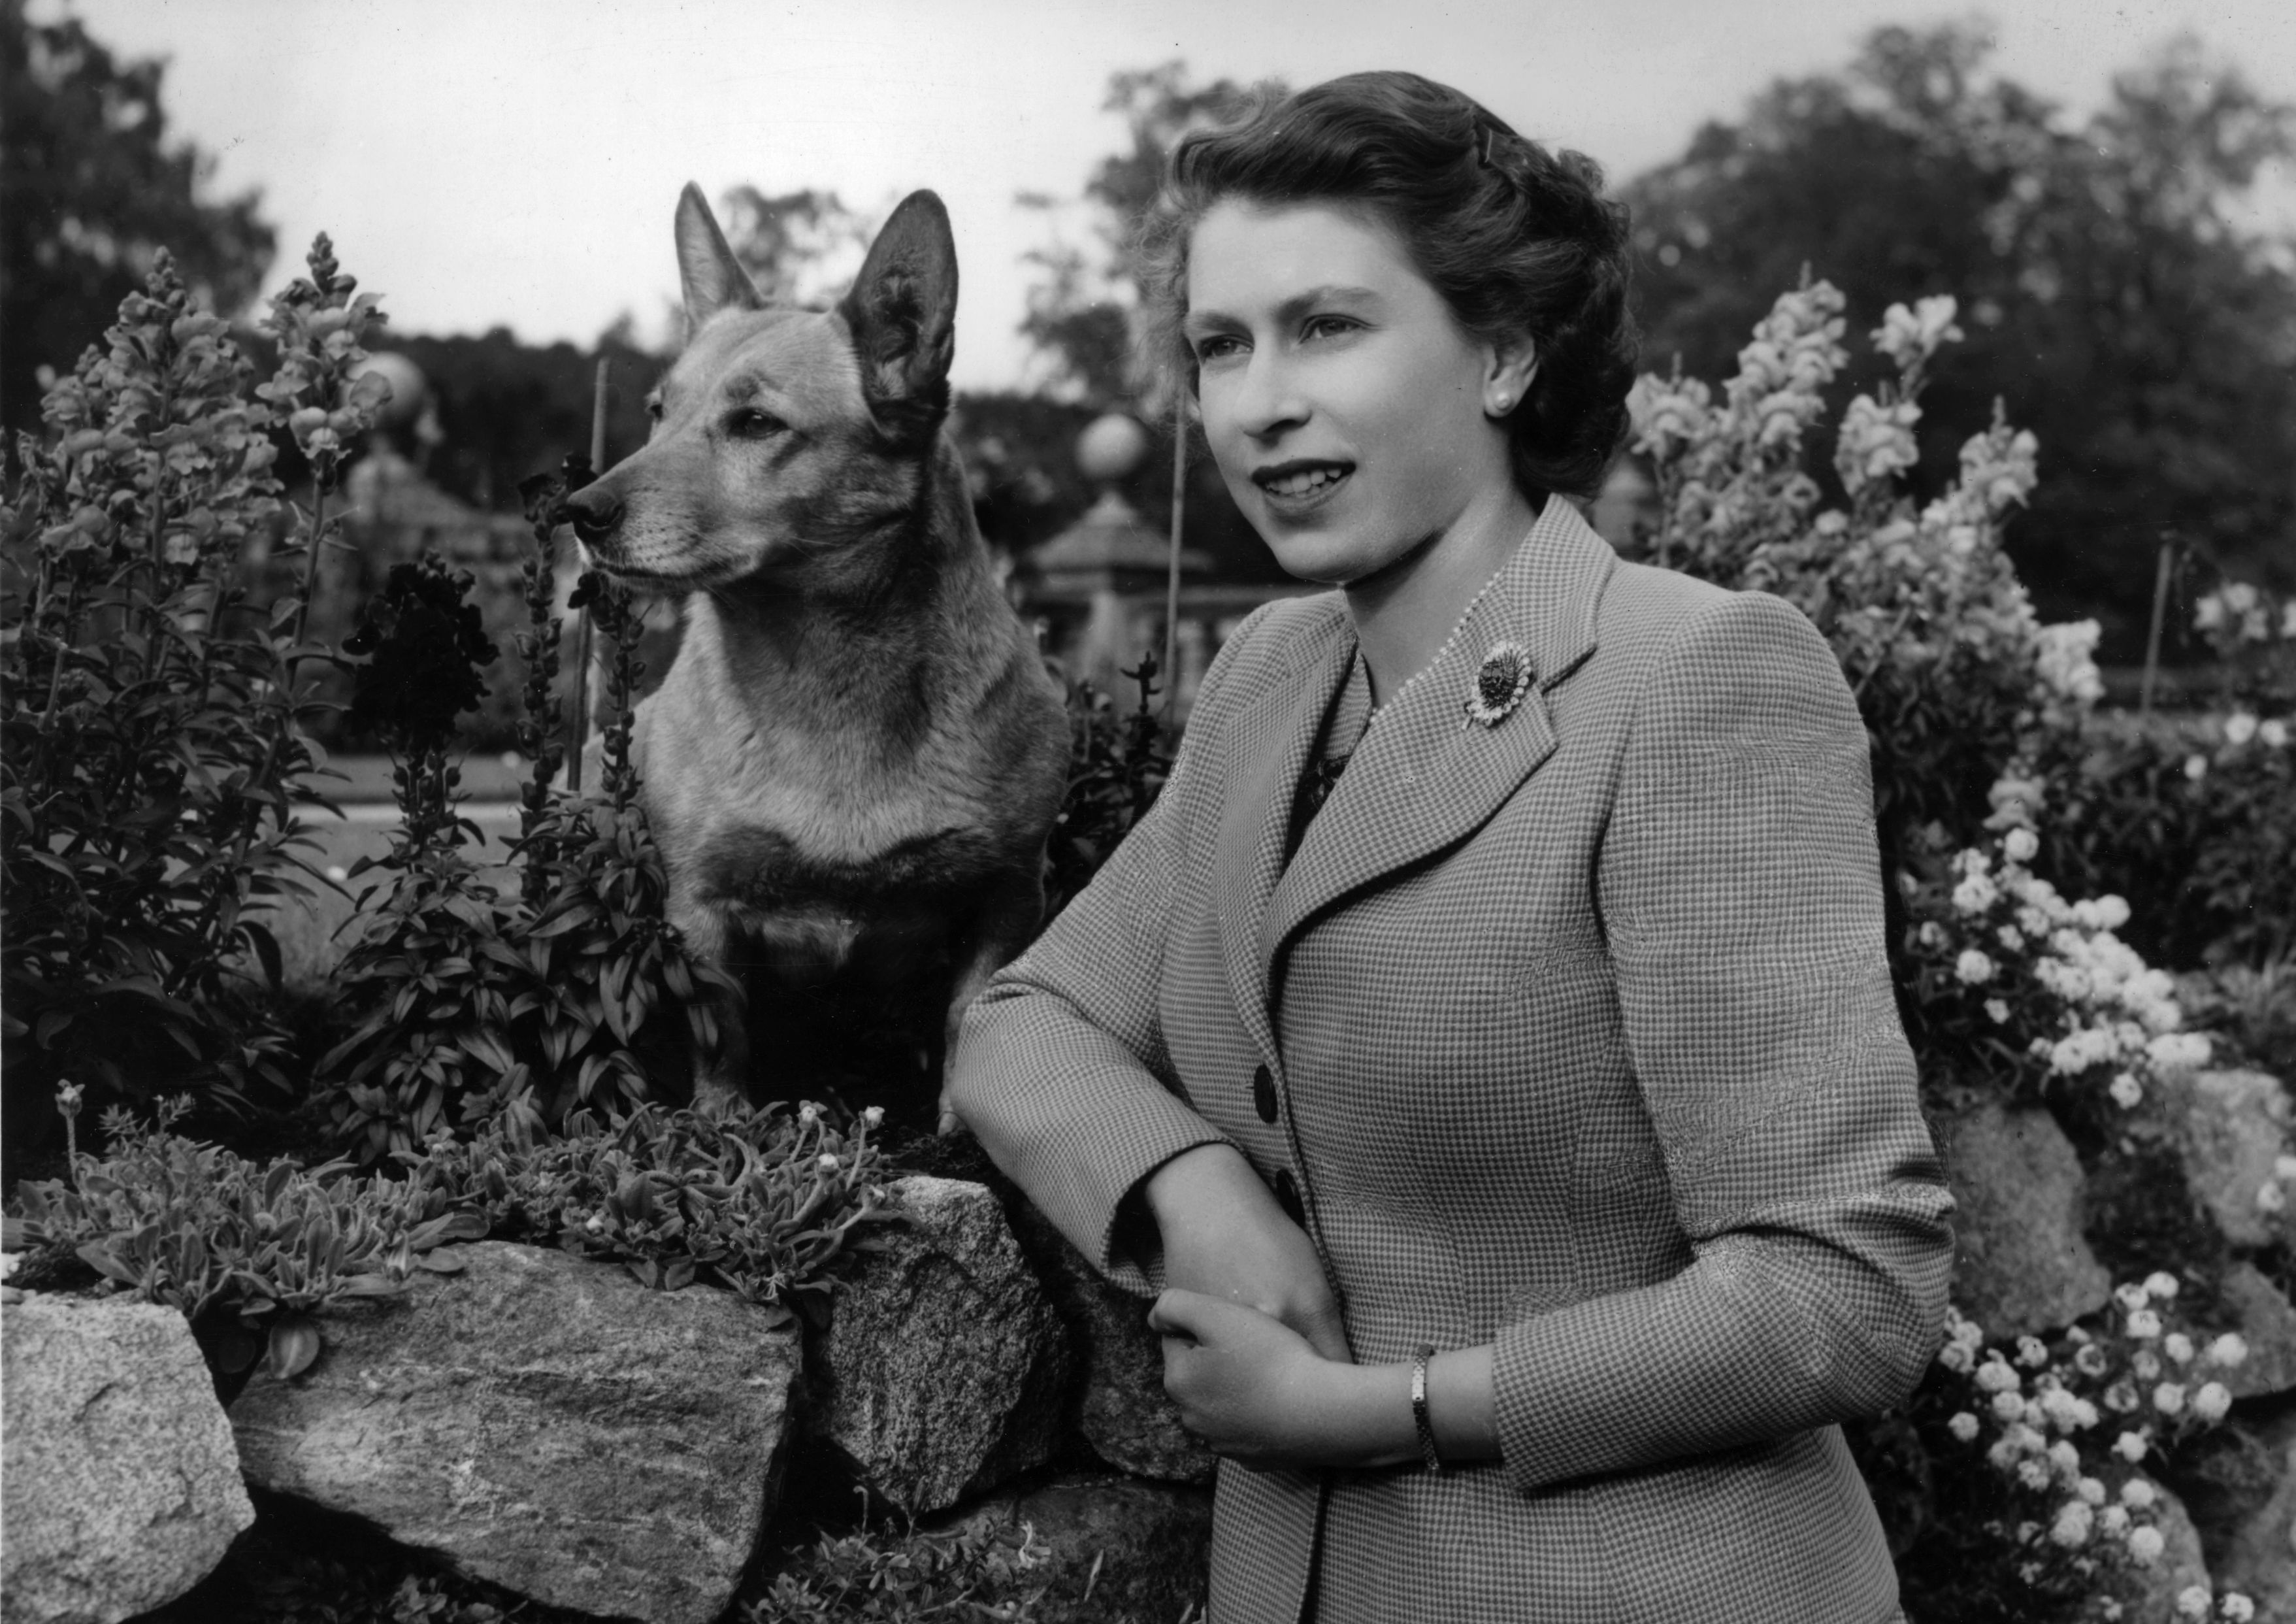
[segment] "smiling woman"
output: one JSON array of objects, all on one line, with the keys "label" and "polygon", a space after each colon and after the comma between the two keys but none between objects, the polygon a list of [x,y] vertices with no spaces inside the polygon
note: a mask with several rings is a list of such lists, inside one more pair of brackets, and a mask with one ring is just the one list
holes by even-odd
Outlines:
[{"label": "smiling woman", "polygon": [[1893,1404],[1915,1382],[1941,1336],[1949,1206],[1889,980],[1865,729],[1828,644],[1791,605],[1619,560],[1562,496],[1592,491],[1620,439],[1634,351],[1625,312],[1626,220],[1586,160],[1528,143],[1463,95],[1414,76],[1382,72],[1321,85],[1176,147],[1153,236],[1167,360],[1192,386],[1222,476],[1284,569],[1338,590],[1259,611],[1220,650],[1164,793],[1090,886],[974,1004],[952,1067],[955,1103],[999,1164],[1111,1275],[1155,1297],[1168,1392],[1220,1455],[1210,1615],[1223,1623],[1416,1619],[1880,1623],[1898,1612],[1887,1546],[1837,1423]]}]

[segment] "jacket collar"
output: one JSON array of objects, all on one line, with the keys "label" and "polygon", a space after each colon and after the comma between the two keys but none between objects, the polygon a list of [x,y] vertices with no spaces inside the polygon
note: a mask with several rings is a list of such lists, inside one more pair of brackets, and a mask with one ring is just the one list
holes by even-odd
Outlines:
[{"label": "jacket collar", "polygon": [[[1294,934],[1328,905],[1396,870],[1459,841],[1485,821],[1556,746],[1546,696],[1594,651],[1600,596],[1615,564],[1615,553],[1566,500],[1554,496],[1439,660],[1379,714],[1287,867],[1283,858],[1294,792],[1324,718],[1356,657],[1357,639],[1339,594],[1316,598],[1290,641],[1282,676],[1233,722],[1217,859],[1224,965],[1240,1016],[1271,1062],[1277,1059],[1270,1010],[1281,958]],[[1529,651],[1534,684],[1513,713],[1491,728],[1465,721],[1463,701],[1488,652],[1505,641]]]}]

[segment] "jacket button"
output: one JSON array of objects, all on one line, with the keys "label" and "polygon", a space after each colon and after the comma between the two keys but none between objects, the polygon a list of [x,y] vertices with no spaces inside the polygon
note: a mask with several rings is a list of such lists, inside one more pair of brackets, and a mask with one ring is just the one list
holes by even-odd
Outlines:
[{"label": "jacket button", "polygon": [[1259,1115],[1265,1123],[1275,1124],[1278,1118],[1278,1098],[1269,1068],[1262,1062],[1255,1070],[1252,1086],[1254,1105]]},{"label": "jacket button", "polygon": [[1287,1169],[1277,1171],[1275,1186],[1276,1197],[1280,1205],[1295,1223],[1305,1228],[1308,1222],[1297,1182],[1291,1171]]}]

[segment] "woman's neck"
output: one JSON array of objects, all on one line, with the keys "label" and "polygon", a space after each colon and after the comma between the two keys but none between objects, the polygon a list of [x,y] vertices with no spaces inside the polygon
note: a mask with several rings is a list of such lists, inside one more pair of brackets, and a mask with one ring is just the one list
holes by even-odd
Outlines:
[{"label": "woman's neck", "polygon": [[1407,682],[1434,661],[1476,599],[1529,530],[1538,515],[1530,502],[1509,483],[1489,501],[1471,505],[1440,533],[1374,575],[1347,585],[1345,597],[1369,675],[1374,705],[1385,706]]}]

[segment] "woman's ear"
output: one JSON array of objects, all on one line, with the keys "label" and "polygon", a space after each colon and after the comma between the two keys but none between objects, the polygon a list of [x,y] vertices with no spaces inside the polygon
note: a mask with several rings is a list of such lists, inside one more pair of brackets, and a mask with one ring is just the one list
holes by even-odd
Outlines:
[{"label": "woman's ear", "polygon": [[1526,397],[1538,368],[1538,357],[1534,343],[1527,337],[1492,345],[1488,351],[1483,392],[1483,407],[1488,415],[1503,418],[1515,409]]}]

